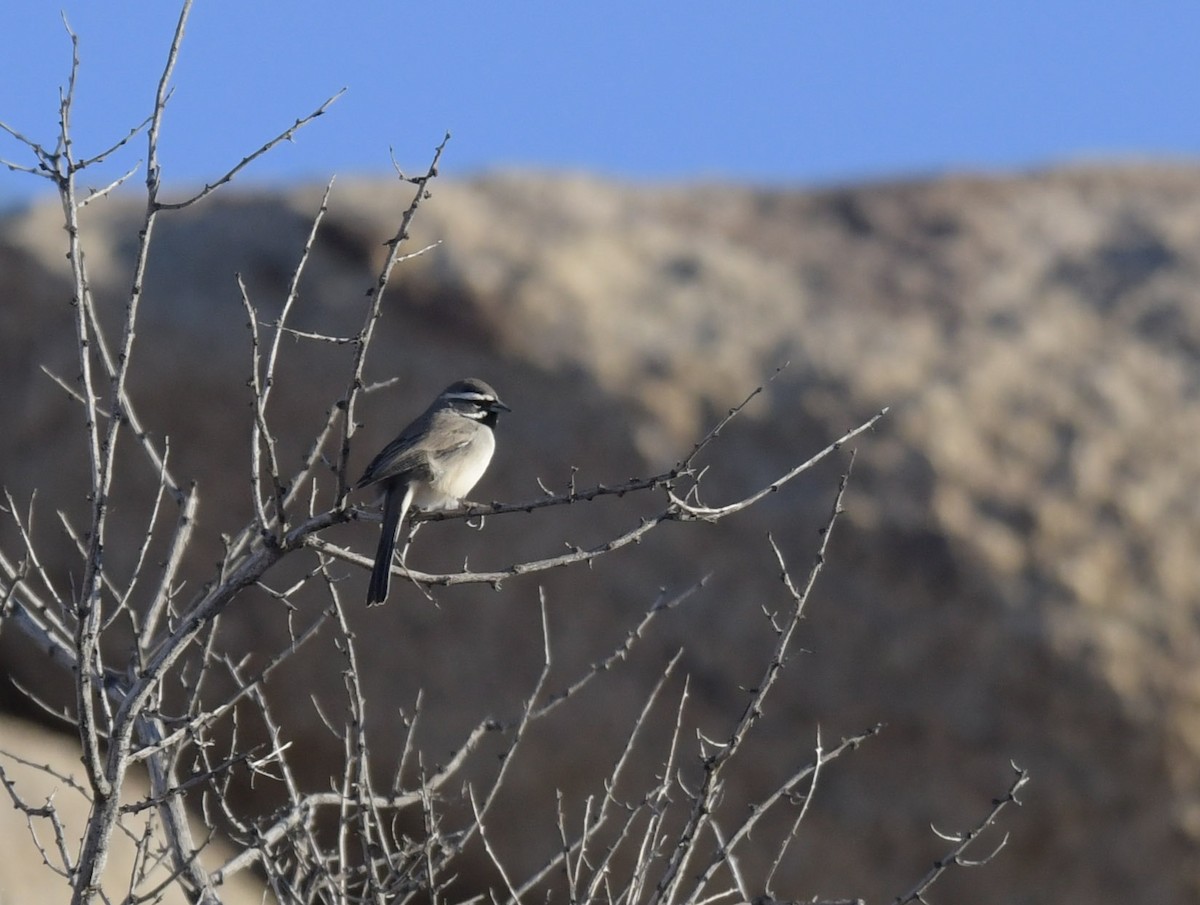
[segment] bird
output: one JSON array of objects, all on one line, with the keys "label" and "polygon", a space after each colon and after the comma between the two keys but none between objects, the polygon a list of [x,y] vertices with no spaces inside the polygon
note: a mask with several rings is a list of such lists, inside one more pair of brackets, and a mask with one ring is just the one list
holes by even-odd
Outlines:
[{"label": "bird", "polygon": [[473,377],[456,381],[444,389],[421,415],[411,422],[369,463],[355,489],[379,484],[384,495],[381,532],[367,595],[368,606],[383,603],[388,594],[392,559],[399,529],[412,505],[425,510],[455,508],[471,490],[490,464],[495,448],[494,432],[500,412],[512,412],[488,383]]}]

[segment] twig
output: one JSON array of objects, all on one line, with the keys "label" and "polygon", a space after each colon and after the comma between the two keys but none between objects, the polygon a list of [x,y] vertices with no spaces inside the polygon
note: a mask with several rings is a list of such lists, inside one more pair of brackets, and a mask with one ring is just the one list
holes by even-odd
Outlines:
[{"label": "twig", "polygon": [[366,357],[374,334],[375,326],[382,312],[382,304],[393,271],[402,258],[400,248],[409,237],[408,230],[421,205],[429,196],[428,184],[437,176],[441,156],[451,136],[448,131],[434,151],[432,159],[425,174],[409,181],[416,185],[416,191],[408,207],[402,216],[397,232],[387,243],[388,253],[372,287],[367,292],[370,304],[360,331],[349,387],[335,408],[343,409],[344,415],[341,447],[338,455],[336,471],[338,477],[337,498],[340,505],[350,490],[347,474],[350,451],[350,442],[357,428],[356,419],[357,400],[362,390]]},{"label": "twig", "polygon": [[[345,92],[344,88],[328,98],[312,112],[295,120],[293,124],[266,142],[255,151],[243,158],[219,178],[210,183],[206,183],[200,191],[180,201],[155,203],[158,210],[178,210],[191,206],[230,182],[245,168],[280,144],[293,139],[298,131],[326,112]],[[157,181],[157,172],[156,158],[152,163]]]},{"label": "twig", "polygon": [[[820,544],[802,592],[795,587],[780,557],[783,581],[794,602],[788,624],[779,635],[771,659],[727,741],[702,759],[703,773],[700,787],[693,796],[691,812],[680,836],[680,844],[672,854],[655,890],[649,900],[650,905],[676,901],[677,888],[684,875],[683,868],[689,856],[695,851],[694,840],[707,824],[711,816],[719,788],[719,778],[725,766],[740,749],[747,733],[761,716],[764,701],[777,680],[793,635],[801,620],[805,605],[824,563],[825,554],[833,529],[842,510],[841,506],[854,460],[853,454],[842,477],[830,514],[822,531]],[[686,900],[695,903],[709,879],[724,860],[726,849],[721,848],[697,879],[694,891]],[[731,838],[730,847],[735,846],[753,824],[753,816]],[[779,556],[778,549],[771,538],[771,546]]]},{"label": "twig", "polygon": [[890,410],[885,406],[876,415],[857,427],[849,431],[829,446],[806,461],[801,463],[759,491],[729,505],[714,508],[691,505],[671,494],[672,501],[678,505],[681,511],[690,517],[706,521],[716,521],[754,505],[766,496],[777,491],[784,485],[800,474],[810,469],[823,458],[860,434],[870,430]]},{"label": "twig", "polygon": [[1004,797],[993,800],[991,810],[972,829],[960,834],[945,834],[934,829],[936,836],[956,843],[946,854],[936,861],[930,869],[913,888],[893,900],[893,905],[905,905],[912,902],[925,902],[924,895],[946,870],[953,866],[972,867],[985,865],[995,858],[1007,843],[1008,835],[1004,836],[991,853],[981,858],[968,860],[963,857],[967,848],[996,821],[999,815],[1010,803],[1021,807],[1022,803],[1016,795],[1029,780],[1029,772],[1013,763],[1012,768],[1015,775]]}]

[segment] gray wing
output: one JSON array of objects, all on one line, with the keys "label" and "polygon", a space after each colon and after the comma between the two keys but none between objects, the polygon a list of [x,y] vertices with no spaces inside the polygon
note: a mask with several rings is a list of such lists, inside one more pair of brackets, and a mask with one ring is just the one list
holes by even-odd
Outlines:
[{"label": "gray wing", "polygon": [[359,488],[393,478],[401,478],[407,481],[432,482],[443,469],[447,459],[452,459],[456,453],[469,443],[478,427],[475,423],[452,413],[438,412],[431,414],[427,413],[408,426],[373,459],[355,486]]},{"label": "gray wing", "polygon": [[397,476],[408,476],[417,480],[428,480],[429,474],[427,453],[416,444],[425,433],[430,420],[427,414],[409,424],[398,436],[385,446],[369,464],[356,484],[359,488]]}]

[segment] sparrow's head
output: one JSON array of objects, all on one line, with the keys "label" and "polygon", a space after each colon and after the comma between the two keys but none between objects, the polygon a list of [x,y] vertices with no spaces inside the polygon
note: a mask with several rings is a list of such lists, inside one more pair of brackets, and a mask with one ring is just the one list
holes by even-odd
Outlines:
[{"label": "sparrow's head", "polygon": [[486,425],[494,427],[501,411],[510,412],[511,410],[498,396],[495,390],[484,381],[474,378],[457,381],[445,389],[438,398],[440,403],[451,407],[461,415],[477,420]]}]

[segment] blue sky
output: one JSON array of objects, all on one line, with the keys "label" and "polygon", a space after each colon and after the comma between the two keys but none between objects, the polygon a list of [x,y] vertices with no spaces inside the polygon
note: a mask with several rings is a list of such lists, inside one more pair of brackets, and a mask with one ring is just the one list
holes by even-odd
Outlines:
[{"label": "blue sky", "polygon": [[[327,114],[245,174],[244,184],[390,172],[389,146],[405,168],[421,167],[446,129],[453,133],[442,171],[453,176],[512,166],[583,169],[630,179],[729,179],[766,184],[821,184],[955,171],[1017,169],[1074,160],[1136,156],[1200,159],[1200,3],[916,0],[905,2],[604,2],[354,2],[197,0],[189,22],[163,138],[164,177],[190,183],[215,176],[342,87],[349,89]],[[80,38],[82,64],[75,117],[78,150],[85,155],[116,139],[147,113],[178,10],[170,0],[15,0],[0,5],[0,120],[33,137],[53,142],[58,88],[68,73],[69,45],[58,13],[61,7]],[[0,173],[0,201],[26,197],[46,184],[5,170]],[[145,156],[140,138],[112,167],[86,181],[96,185]],[[0,158],[29,162],[22,148],[0,135]]]}]

